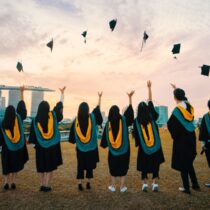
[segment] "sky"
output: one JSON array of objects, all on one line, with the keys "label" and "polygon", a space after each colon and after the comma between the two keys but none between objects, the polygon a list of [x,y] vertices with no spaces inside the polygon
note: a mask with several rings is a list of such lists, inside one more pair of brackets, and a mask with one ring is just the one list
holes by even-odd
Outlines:
[{"label": "sky", "polygon": [[[175,105],[170,83],[175,83],[177,87],[183,88],[190,102],[195,108],[195,116],[200,118],[207,110],[207,102],[210,98],[210,77],[201,76],[199,66],[210,63],[210,0],[204,0],[124,0],[20,0],[16,1],[10,0],[0,0],[0,72],[1,84],[8,85],[30,85],[47,87],[57,91],[53,93],[46,93],[45,98],[50,104],[52,108],[59,99],[59,87],[67,86],[64,104],[64,118],[72,117],[76,115],[79,104],[84,101],[88,102],[92,110],[97,105],[98,97],[97,92],[103,90],[102,109],[107,114],[110,107],[116,103],[122,111],[128,104],[127,91],[136,90],[133,99],[133,106],[135,110],[139,102],[147,99],[147,79],[152,81],[153,98],[155,105],[164,105],[169,106],[169,114]],[[175,43],[182,43],[181,51],[177,60],[173,59],[172,48]],[[143,34],[146,29],[149,38],[141,53],[140,51]],[[111,32],[108,25],[111,19],[118,19],[115,30]],[[16,61],[22,61],[24,68],[24,73],[19,73],[16,69]],[[54,40],[54,48],[52,54],[45,44],[53,38]],[[25,92],[25,99],[29,110],[31,92]],[[86,30],[88,31],[86,45],[81,33]]]}]

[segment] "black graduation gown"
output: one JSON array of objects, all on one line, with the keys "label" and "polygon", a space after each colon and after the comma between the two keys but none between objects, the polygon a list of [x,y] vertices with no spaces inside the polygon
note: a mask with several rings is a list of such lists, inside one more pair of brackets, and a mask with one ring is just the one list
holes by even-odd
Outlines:
[{"label": "black graduation gown", "polygon": [[204,151],[206,152],[205,153],[207,160],[209,168],[210,168],[210,142],[207,141],[210,140],[210,138],[207,128],[206,123],[204,117],[203,117],[200,128],[199,136],[199,140],[205,142],[205,147],[208,149]]},{"label": "black graduation gown", "polygon": [[168,129],[170,133],[173,140],[172,160],[172,162],[171,167],[176,170],[181,171],[187,171],[192,164],[196,156],[196,138],[195,131],[191,132],[187,131],[174,115],[172,114],[168,121]]},{"label": "black graduation gown", "polygon": [[[154,153],[150,155],[147,154],[143,151],[139,137],[138,132],[136,125],[136,123],[134,123],[134,128],[133,132],[135,139],[135,143],[136,147],[138,147],[137,166],[137,170],[140,171],[148,173],[151,173],[159,171],[159,165],[165,161],[162,149],[162,147],[160,147],[160,149]],[[154,121],[156,121],[157,120],[159,116],[158,114],[155,110],[154,106],[152,102],[149,102],[148,105],[151,115]],[[155,122],[155,126],[157,127],[158,134],[159,133],[157,124]]]},{"label": "black graduation gown", "polygon": [[[108,159],[109,171],[111,175],[112,176],[116,177],[121,176],[126,176],[129,168],[130,156],[130,144],[128,150],[124,155],[115,156],[109,151],[108,155]],[[134,113],[133,109],[131,105],[129,105],[124,114],[124,116],[126,120],[127,130],[128,128],[128,127],[132,125],[134,118]],[[108,147],[106,135],[106,126],[104,129],[102,138],[101,143],[101,147],[104,148]],[[115,140],[118,133],[119,127],[119,122],[116,127],[114,125],[112,128],[113,136]]]},{"label": "black graduation gown", "polygon": [[[86,152],[80,151],[76,146],[76,151],[78,164],[78,168],[81,170],[91,170],[96,168],[97,164],[98,161],[99,163],[99,158],[98,147],[94,150]],[[92,111],[92,114],[94,114],[96,122],[96,125],[101,125],[103,121],[99,105]],[[71,127],[69,138],[69,142],[73,144],[77,143],[76,142],[75,135],[75,131],[74,126],[75,128],[75,123],[73,123]],[[82,123],[80,126],[82,134],[85,135],[87,131],[88,125],[85,121],[83,125]]]},{"label": "black graduation gown", "polygon": [[[0,130],[0,146],[2,146],[1,158],[2,162],[2,169],[3,175],[7,175],[10,173],[15,173],[21,171],[24,167],[24,165],[28,160],[29,159],[26,145],[25,143],[24,147],[16,151],[10,151],[7,146],[5,142],[3,134],[1,128]],[[26,119],[26,115],[27,111],[26,112],[25,107],[19,107],[19,110],[16,110],[17,112],[20,116],[22,121],[25,119]]]},{"label": "black graduation gown", "polygon": [[[57,167],[63,163],[62,158],[60,142],[48,148],[44,148],[38,143],[35,132],[33,123],[32,121],[29,138],[29,143],[31,143],[35,144],[36,158],[36,164],[37,172],[42,173],[46,172],[50,172],[57,169]],[[60,111],[60,110],[55,107],[54,110],[58,122],[59,122],[63,119],[63,115]]]}]

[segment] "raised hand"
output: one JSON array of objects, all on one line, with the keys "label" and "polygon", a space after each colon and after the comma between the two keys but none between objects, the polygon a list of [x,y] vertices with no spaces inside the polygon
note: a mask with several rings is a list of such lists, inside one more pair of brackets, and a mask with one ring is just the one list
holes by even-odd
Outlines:
[{"label": "raised hand", "polygon": [[22,93],[25,89],[24,85],[22,86],[20,86],[20,90]]},{"label": "raised hand", "polygon": [[127,93],[127,94],[129,98],[132,97],[135,92],[134,90],[129,93]]},{"label": "raised hand", "polygon": [[152,84],[152,83],[149,79],[147,82],[147,87],[150,88],[151,88]]},{"label": "raised hand", "polygon": [[98,96],[101,97],[102,97],[103,93],[104,92],[98,92]]},{"label": "raised hand", "polygon": [[127,93],[127,94],[129,98],[129,104],[132,105],[132,97],[135,92],[134,90],[129,93]]},{"label": "raised hand", "polygon": [[98,106],[101,107],[101,98],[103,94],[102,90],[101,92],[98,92],[98,97],[99,95],[98,102]]},{"label": "raised hand", "polygon": [[64,88],[59,88],[59,89],[62,95],[63,93],[64,95],[64,92],[66,88],[66,86],[62,87]]},{"label": "raised hand", "polygon": [[170,84],[174,90],[175,88],[176,90],[176,85],[171,83]]}]

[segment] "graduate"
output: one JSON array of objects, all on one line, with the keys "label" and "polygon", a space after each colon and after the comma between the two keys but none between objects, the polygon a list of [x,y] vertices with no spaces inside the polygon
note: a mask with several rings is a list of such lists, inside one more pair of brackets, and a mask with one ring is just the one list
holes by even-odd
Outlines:
[{"label": "graduate", "polygon": [[127,93],[129,99],[129,106],[125,111],[123,115],[121,115],[118,106],[114,105],[110,108],[107,122],[103,132],[101,143],[102,148],[108,148],[109,151],[108,156],[108,160],[109,170],[111,177],[111,185],[107,188],[112,192],[116,192],[116,177],[120,177],[121,181],[120,192],[124,193],[128,190],[125,184],[125,179],[129,168],[130,154],[130,147],[128,131],[128,127],[132,125],[134,118],[134,112],[132,106],[132,98],[134,91]]},{"label": "graduate", "polygon": [[137,115],[134,123],[134,127],[133,134],[134,134],[136,147],[138,147],[137,166],[137,170],[142,172],[142,177],[143,182],[142,191],[147,193],[148,186],[147,181],[148,177],[148,173],[152,173],[153,175],[152,191],[157,193],[158,189],[158,185],[159,171],[160,164],[164,162],[164,157],[162,149],[161,144],[158,127],[156,123],[157,119],[158,119],[159,115],[155,110],[152,100],[152,95],[151,84],[152,86],[151,80],[147,82],[149,96],[148,99],[148,105],[144,102],[140,102],[138,106]]},{"label": "graduate", "polygon": [[193,164],[194,160],[196,156],[196,137],[195,132],[194,113],[194,109],[192,105],[188,101],[185,95],[184,90],[178,88],[174,85],[171,86],[174,88],[174,98],[177,105],[173,111],[172,114],[167,123],[169,131],[173,140],[172,163],[172,168],[176,170],[181,172],[181,176],[183,184],[183,187],[180,187],[179,190],[184,193],[190,194],[189,176],[192,183],[192,189],[199,191],[200,189],[197,179]]},{"label": "graduate", "polygon": [[0,124],[0,146],[2,146],[1,158],[2,162],[2,170],[4,177],[4,190],[8,190],[11,186],[12,191],[16,189],[16,179],[17,173],[23,169],[25,164],[28,160],[28,153],[24,133],[23,124],[23,120],[26,119],[27,112],[24,100],[24,87],[20,87],[20,96],[21,100],[19,102],[16,111],[14,106],[10,105],[6,108],[4,117]]},{"label": "graduate", "polygon": [[99,99],[98,104],[90,114],[89,111],[89,107],[86,102],[82,102],[79,106],[78,113],[71,127],[69,139],[69,143],[76,144],[77,166],[78,191],[83,191],[84,189],[82,183],[83,178],[84,180],[84,173],[86,170],[86,179],[87,177],[86,189],[89,190],[91,189],[90,181],[93,177],[93,171],[96,167],[99,160],[98,145],[97,140],[98,142],[98,135],[97,130],[98,126],[102,124],[103,120],[100,109],[101,103],[102,92],[98,93]]},{"label": "graduate", "polygon": [[36,158],[36,164],[37,172],[40,178],[40,191],[44,192],[48,192],[52,190],[51,185],[51,180],[53,175],[53,171],[57,169],[58,166],[62,165],[62,157],[60,143],[60,134],[58,128],[58,124],[63,118],[63,107],[64,93],[66,87],[60,89],[61,93],[61,97],[60,102],[59,101],[51,112],[50,107],[48,101],[42,101],[39,105],[36,117],[33,120],[31,126],[29,139],[29,143],[35,144]]},{"label": "graduate", "polygon": [[[204,151],[207,159],[207,160],[209,168],[210,168],[210,99],[208,102],[208,107],[209,111],[203,116],[200,128],[199,137],[200,142],[201,140],[202,146],[202,154]],[[210,183],[206,183],[205,185],[206,187],[210,187]]]}]

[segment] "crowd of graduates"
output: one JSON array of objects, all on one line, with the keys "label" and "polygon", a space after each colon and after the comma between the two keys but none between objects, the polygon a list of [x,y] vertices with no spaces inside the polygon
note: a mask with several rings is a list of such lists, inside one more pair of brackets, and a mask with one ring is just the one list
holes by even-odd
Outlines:
[{"label": "crowd of graduates", "polygon": [[[137,170],[141,172],[142,186],[142,191],[147,192],[149,187],[148,182],[148,174],[152,174],[152,192],[158,192],[159,188],[158,181],[159,177],[160,165],[165,162],[158,126],[156,122],[159,116],[154,107],[152,96],[152,84],[150,80],[147,82],[148,94],[148,102],[143,101],[138,104],[136,116],[134,116],[134,112],[132,104],[132,99],[134,91],[127,93],[129,101],[128,106],[122,115],[119,108],[116,104],[110,107],[108,115],[108,119],[103,130],[102,138],[99,145],[103,148],[108,148],[108,164],[111,182],[107,189],[112,192],[116,192],[116,177],[120,177],[120,192],[124,193],[128,190],[126,186],[126,176],[129,169],[130,155],[130,150],[129,127],[133,126],[132,134],[135,140],[135,144],[138,148],[137,161]],[[63,164],[58,124],[63,118],[63,107],[65,87],[60,89],[61,95],[60,100],[51,111],[48,101],[43,101],[39,104],[36,116],[32,121],[28,142],[34,146],[36,157],[36,166],[37,172],[40,178],[40,191],[45,192],[52,191],[51,180],[53,176],[53,171]],[[200,191],[200,187],[198,182],[193,164],[196,156],[196,141],[194,117],[194,109],[186,97],[184,90],[172,85],[173,89],[174,98],[176,105],[168,121],[167,126],[173,140],[172,159],[171,167],[180,172],[183,185],[178,191],[189,194],[191,193],[189,179],[191,180],[193,190]],[[99,161],[98,138],[98,127],[102,125],[103,121],[100,109],[101,105],[102,91],[98,95],[98,104],[91,112],[87,103],[83,101],[79,106],[77,115],[72,124],[69,137],[69,142],[76,145],[77,167],[78,191],[84,191],[83,180],[87,178],[86,189],[91,191],[91,180],[94,176],[93,172],[96,168]],[[23,121],[27,116],[27,111],[24,99],[24,87],[20,87],[20,91],[21,99],[16,108],[10,105],[6,108],[5,114],[0,124],[0,146],[2,146],[1,156],[2,166],[2,172],[4,176],[4,190],[16,189],[16,177],[18,172],[24,169],[24,166],[29,159],[23,126]],[[208,102],[208,111],[203,117],[199,132],[199,140],[201,141],[203,152],[205,152],[209,168],[210,166],[210,99]],[[205,183],[206,187],[210,187],[210,183]]]}]

